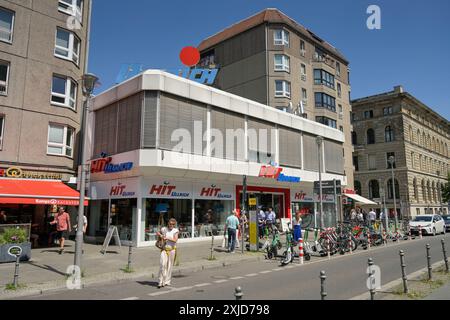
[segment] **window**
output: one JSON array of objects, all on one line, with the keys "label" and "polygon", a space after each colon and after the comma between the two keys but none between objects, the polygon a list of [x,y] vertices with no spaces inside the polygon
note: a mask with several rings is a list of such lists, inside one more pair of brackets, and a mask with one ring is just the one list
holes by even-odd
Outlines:
[{"label": "window", "polygon": [[411,152],[411,166],[414,170],[415,168],[415,156],[414,152]]},{"label": "window", "polygon": [[335,79],[333,75],[329,73],[324,70],[319,69],[315,69],[314,72],[314,83],[317,85],[325,85],[333,89],[335,89]]},{"label": "window", "polygon": [[368,162],[369,170],[375,170],[377,169],[376,160],[376,155],[368,155]]},{"label": "window", "polygon": [[302,99],[304,102],[304,104],[307,100],[307,90],[304,88],[302,88]]},{"label": "window", "polygon": [[300,40],[300,50],[301,56],[305,57],[306,53],[306,46],[304,41],[302,40]]},{"label": "window", "polygon": [[2,8],[0,8],[0,41],[1,41],[7,42],[12,44],[14,19],[15,13],[9,10]]},{"label": "window", "polygon": [[336,62],[336,76],[340,76],[341,72],[340,63],[338,62]]},{"label": "window", "polygon": [[291,96],[291,86],[290,82],[277,80],[275,82],[276,87],[275,96],[278,97],[285,97],[290,98]]},{"label": "window", "polygon": [[275,54],[274,59],[274,67],[275,71],[284,71],[289,72],[290,70],[290,59],[288,56],[279,54]]},{"label": "window", "polygon": [[364,114],[364,118],[367,119],[373,118],[373,110],[367,110],[369,111],[365,111]]},{"label": "window", "polygon": [[276,29],[278,30],[274,30],[274,44],[277,45],[284,45],[289,47],[289,32],[285,30],[281,29]]},{"label": "window", "polygon": [[358,156],[353,156],[353,164],[355,168],[355,171],[359,171],[359,160]]},{"label": "window", "polygon": [[57,27],[56,37],[55,52],[55,56],[64,59],[72,61],[78,65],[79,61],[80,47],[80,41],[77,36],[73,33]]},{"label": "window", "polygon": [[418,189],[417,180],[415,177],[413,181],[414,197],[417,201],[418,199]]},{"label": "window", "polygon": [[339,83],[337,83],[337,89],[338,97],[341,98],[342,96],[342,91],[341,84]]},{"label": "window", "polygon": [[74,109],[76,108],[77,84],[72,79],[64,77],[54,75],[52,83],[52,96],[51,100],[53,104],[64,106]]},{"label": "window", "polygon": [[375,133],[374,129],[368,129],[367,132],[367,144],[375,144]]},{"label": "window", "polygon": [[350,111],[350,119],[351,123],[354,123],[356,120],[356,114]]},{"label": "window", "polygon": [[393,168],[396,169],[396,165],[395,152],[388,152],[386,155],[387,165],[387,169],[391,169],[391,163],[389,161],[390,157],[394,157],[394,159]]},{"label": "window", "polygon": [[340,126],[339,129],[341,132],[344,132],[343,126]]},{"label": "window", "polygon": [[338,105],[339,117],[341,119],[343,119],[343,108],[341,104]]},{"label": "window", "polygon": [[[388,197],[389,199],[393,199],[394,198],[393,191],[392,179],[389,179],[387,183],[388,191]],[[395,195],[396,199],[399,199],[400,195],[399,188],[399,184],[397,179],[395,179]]]},{"label": "window", "polygon": [[84,0],[59,0],[58,9],[59,11],[76,17],[76,18],[79,22],[83,22],[82,21],[83,1]]},{"label": "window", "polygon": [[372,199],[376,198],[380,198],[379,187],[379,182],[376,180],[371,180],[369,183],[369,198]]},{"label": "window", "polygon": [[353,145],[357,145],[358,141],[357,143],[357,133],[354,131],[352,131],[352,143]]},{"label": "window", "polygon": [[9,62],[0,61],[0,95],[7,95],[8,90],[9,72],[9,66],[10,66]]},{"label": "window", "polygon": [[1,150],[3,145],[4,129],[5,118],[4,115],[0,115],[0,150]]},{"label": "window", "polygon": [[358,195],[361,195],[362,193],[362,188],[361,183],[360,181],[356,181],[355,179],[354,183],[355,191]]},{"label": "window", "polygon": [[314,59],[315,61],[324,62],[326,60],[327,54],[320,49],[319,48],[315,48]]},{"label": "window", "polygon": [[385,116],[393,114],[393,107],[385,107],[387,108],[383,108],[383,115]]},{"label": "window", "polygon": [[321,123],[327,126],[337,129],[337,124],[336,120],[335,120],[325,117],[318,116],[317,118],[316,116],[316,122]]},{"label": "window", "polygon": [[74,129],[68,126],[53,124],[49,124],[48,142],[48,146],[47,153],[53,155],[59,155],[71,157],[73,156],[74,133]]},{"label": "window", "polygon": [[385,142],[391,142],[395,140],[394,137],[394,132],[391,126],[387,126],[385,129]]},{"label": "window", "polygon": [[301,79],[304,81],[306,81],[307,78],[306,77],[307,75],[306,66],[305,64],[301,64]]},{"label": "window", "polygon": [[336,105],[335,98],[328,95],[324,93],[315,93],[315,104],[316,108],[326,108],[336,112]]}]

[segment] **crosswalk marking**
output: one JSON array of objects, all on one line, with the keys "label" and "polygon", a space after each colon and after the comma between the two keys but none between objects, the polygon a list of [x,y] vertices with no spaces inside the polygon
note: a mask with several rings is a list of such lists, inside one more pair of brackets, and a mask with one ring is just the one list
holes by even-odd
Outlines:
[{"label": "crosswalk marking", "polygon": [[203,284],[198,284],[193,287],[202,287],[211,285],[211,283],[201,283]]},{"label": "crosswalk marking", "polygon": [[140,298],[136,297],[131,297],[122,299],[120,300],[137,300]]},{"label": "crosswalk marking", "polygon": [[273,272],[270,270],[265,270],[267,271],[261,271],[260,274],[265,274]]},{"label": "crosswalk marking", "polygon": [[278,268],[274,269],[271,270],[273,271],[281,271],[284,269]]},{"label": "crosswalk marking", "polygon": [[231,280],[237,280],[242,279],[245,277],[239,276],[235,277],[229,279]]},{"label": "crosswalk marking", "polygon": [[252,274],[248,274],[244,276],[248,277],[253,277],[259,275],[254,273]]},{"label": "crosswalk marking", "polygon": [[226,282],[229,280],[224,279],[222,280],[218,280],[213,282],[216,283],[217,283],[217,284]]}]

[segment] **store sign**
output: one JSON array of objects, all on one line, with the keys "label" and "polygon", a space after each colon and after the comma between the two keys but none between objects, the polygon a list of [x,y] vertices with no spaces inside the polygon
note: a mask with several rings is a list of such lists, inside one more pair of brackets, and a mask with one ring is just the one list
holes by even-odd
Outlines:
[{"label": "store sign", "polygon": [[0,169],[0,177],[10,178],[23,179],[29,179],[50,180],[62,180],[62,174],[49,172],[30,171],[24,170],[18,167],[11,167],[7,169]]},{"label": "store sign", "polygon": [[[297,191],[291,191],[291,198],[292,202],[302,202],[309,203],[320,202],[320,195],[318,194],[309,194],[303,191],[295,192]],[[322,201],[328,203],[334,203],[334,195],[332,194],[323,194],[322,197]]]},{"label": "store sign", "polygon": [[125,184],[121,184],[120,182],[117,184],[112,186],[110,192],[110,196],[132,197],[134,197],[136,193],[131,191],[126,191],[127,187]]},{"label": "store sign", "polygon": [[194,68],[196,69],[191,69],[183,71],[181,75],[183,77],[188,79],[199,83],[202,84],[212,85],[214,82],[217,76],[219,70],[217,69],[204,69]]},{"label": "store sign", "polygon": [[156,198],[160,197],[165,198],[187,198],[190,196],[191,192],[186,190],[182,190],[178,189],[177,185],[173,184],[169,182],[166,181],[162,184],[152,184],[149,190],[149,195],[152,197]]},{"label": "store sign", "polygon": [[38,205],[55,205],[74,206],[78,206],[79,204],[79,200],[75,200],[49,199],[35,199],[35,204]]},{"label": "store sign", "polygon": [[298,183],[302,180],[301,179],[300,177],[287,176],[282,173],[283,169],[275,166],[262,166],[260,170],[259,177],[269,178],[274,179],[280,182],[285,182]]},{"label": "store sign", "polygon": [[198,184],[199,185],[194,185],[194,192],[195,198],[200,199],[224,200],[234,200],[234,190],[232,186],[218,186],[214,184],[207,186],[202,185]]},{"label": "store sign", "polygon": [[117,164],[113,164],[112,161],[112,157],[106,157],[101,159],[93,160],[91,162],[91,173],[97,173],[104,172],[105,174],[122,172],[131,170],[133,167],[133,162],[129,162]]}]

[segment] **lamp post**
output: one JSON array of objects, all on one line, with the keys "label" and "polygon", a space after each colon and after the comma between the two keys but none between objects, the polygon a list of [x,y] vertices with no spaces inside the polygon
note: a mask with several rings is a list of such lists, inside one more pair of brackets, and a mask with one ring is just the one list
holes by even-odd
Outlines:
[{"label": "lamp post", "polygon": [[320,229],[322,229],[324,220],[323,219],[323,206],[322,187],[322,151],[323,137],[317,135],[316,142],[318,146],[318,150],[319,170],[319,191],[320,211]]},{"label": "lamp post", "polygon": [[[385,191],[384,187],[381,187],[380,188],[380,196],[381,196],[383,203],[383,208],[385,223],[385,228],[384,228],[387,232],[388,228],[388,215],[386,207],[386,198]],[[380,179],[380,181],[379,185],[381,186],[382,184]]]},{"label": "lamp post", "polygon": [[398,224],[397,210],[396,199],[395,180],[394,171],[395,158],[394,156],[390,156],[388,160],[391,166],[392,180],[392,186],[394,205],[394,209],[395,225],[395,229],[397,232]]},{"label": "lamp post", "polygon": [[79,200],[79,205],[77,223],[76,241],[75,252],[74,265],[81,269],[81,262],[83,238],[84,212],[85,190],[86,177],[85,150],[85,140],[87,128],[86,120],[89,106],[89,102],[98,79],[95,75],[89,73],[82,76],[82,82],[83,94],[85,98],[82,111],[82,119],[80,137],[80,152],[79,163],[81,166],[80,191]]},{"label": "lamp post", "polygon": [[[439,188],[439,197],[440,211],[441,216],[443,214],[443,210],[442,193],[442,185],[439,181],[438,190]],[[440,172],[441,174],[440,170],[437,170],[437,174],[439,179],[440,179]]]}]

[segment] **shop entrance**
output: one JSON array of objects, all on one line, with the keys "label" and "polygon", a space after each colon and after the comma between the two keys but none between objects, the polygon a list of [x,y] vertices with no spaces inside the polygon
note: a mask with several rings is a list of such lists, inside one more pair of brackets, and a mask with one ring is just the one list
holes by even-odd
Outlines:
[{"label": "shop entrance", "polygon": [[[254,187],[250,186],[247,188],[248,198],[255,198],[257,203],[257,207],[262,207],[263,211],[267,211],[272,207],[276,215],[276,219],[287,218],[291,218],[290,201],[290,190],[288,189],[269,188],[259,187]],[[237,186],[237,209],[241,208],[242,200],[243,202],[242,186]]]}]

